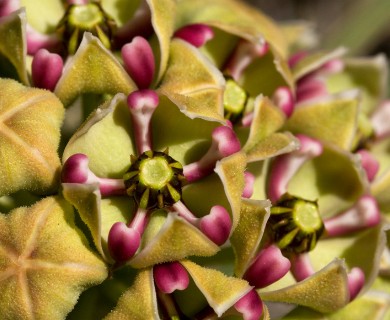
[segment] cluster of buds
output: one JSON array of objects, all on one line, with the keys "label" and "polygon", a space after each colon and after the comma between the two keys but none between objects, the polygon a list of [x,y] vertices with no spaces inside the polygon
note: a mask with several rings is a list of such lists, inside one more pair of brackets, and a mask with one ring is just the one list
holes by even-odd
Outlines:
[{"label": "cluster of buds", "polygon": [[312,48],[294,52],[300,36],[286,38],[276,23],[240,0],[168,0],[114,1],[72,0],[47,2],[5,0],[0,3],[0,29],[2,62],[0,68],[0,225],[0,313],[7,319],[226,319],[264,320],[278,318],[316,318],[348,319],[367,309],[380,311],[370,315],[374,320],[390,314],[390,292],[386,292],[386,278],[390,273],[390,254],[386,243],[387,213],[390,208],[389,125],[390,103],[385,100],[386,62],[382,56],[360,59],[344,58],[345,50],[312,52]]}]

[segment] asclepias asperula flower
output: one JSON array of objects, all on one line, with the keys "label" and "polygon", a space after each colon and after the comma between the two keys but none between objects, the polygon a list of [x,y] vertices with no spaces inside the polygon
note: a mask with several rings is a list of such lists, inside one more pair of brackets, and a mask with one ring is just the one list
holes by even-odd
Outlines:
[{"label": "asclepias asperula flower", "polygon": [[[272,20],[238,0],[78,1],[4,1],[0,3],[1,69],[1,78],[0,105],[0,211],[0,290],[0,313],[6,319],[260,319],[301,317],[348,319],[348,311],[363,312],[378,307],[377,317],[383,315],[390,302],[384,291],[386,278],[374,281],[378,273],[386,274],[385,222],[388,204],[387,142],[386,105],[376,108],[384,95],[375,85],[384,82],[382,59],[354,61],[342,57],[343,49],[328,52],[302,53],[291,50],[300,39],[286,27],[280,28]],[[362,70],[371,71],[367,81],[360,77]],[[382,293],[369,291],[372,284]]]}]

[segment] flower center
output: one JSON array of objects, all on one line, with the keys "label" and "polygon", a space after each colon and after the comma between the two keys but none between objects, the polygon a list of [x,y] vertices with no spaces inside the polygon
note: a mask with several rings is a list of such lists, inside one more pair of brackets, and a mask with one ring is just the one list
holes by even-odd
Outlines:
[{"label": "flower center", "polygon": [[224,104],[225,118],[229,120],[234,123],[237,122],[242,115],[244,111],[246,105],[247,99],[247,94],[244,89],[243,89],[232,79],[227,79],[223,98]]},{"label": "flower center", "polygon": [[99,3],[95,2],[81,5],[70,5],[67,9],[64,16],[59,23],[57,27],[57,31],[60,35],[65,43],[69,54],[73,54],[77,49],[82,39],[84,31],[90,32],[100,39],[106,48],[111,48],[111,40],[113,31],[116,27],[115,22],[111,17],[107,15]]},{"label": "flower center", "polygon": [[127,194],[135,199],[141,208],[148,209],[156,207],[161,208],[172,205],[181,199],[182,189],[182,183],[184,180],[182,165],[167,154],[168,153],[149,150],[145,152],[133,161],[129,169],[124,176],[124,182],[127,190]]},{"label": "flower center", "polygon": [[301,253],[310,251],[314,249],[318,240],[324,231],[324,226],[318,210],[318,206],[316,202],[310,201],[295,197],[286,194],[281,198],[271,210],[271,215],[269,220],[271,236],[280,248],[288,252]]}]

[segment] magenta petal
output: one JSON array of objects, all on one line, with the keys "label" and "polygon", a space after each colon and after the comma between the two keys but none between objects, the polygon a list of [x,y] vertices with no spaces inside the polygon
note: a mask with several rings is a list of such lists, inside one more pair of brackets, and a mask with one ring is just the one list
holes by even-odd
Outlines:
[{"label": "magenta petal", "polygon": [[291,68],[292,68],[300,61],[308,55],[309,54],[305,51],[301,51],[301,52],[296,53],[289,58],[288,63]]},{"label": "magenta petal", "polygon": [[58,49],[61,45],[61,41],[56,34],[48,34],[50,35],[40,33],[32,28],[29,24],[26,28],[27,40],[27,50],[29,55],[34,55],[41,49],[47,49],[50,51],[58,51]]},{"label": "magenta petal", "polygon": [[89,176],[90,171],[88,166],[89,160],[87,156],[83,154],[74,154],[66,160],[62,168],[61,177],[61,181],[64,183],[87,183]]},{"label": "magenta petal", "polygon": [[277,106],[284,112],[287,117],[290,117],[293,112],[294,108],[294,98],[291,90],[287,87],[280,87],[275,90],[275,91],[273,95],[273,101],[275,104]]},{"label": "magenta petal", "polygon": [[296,135],[300,142],[300,149],[290,153],[279,156],[275,159],[271,169],[271,172],[268,184],[268,196],[272,202],[276,202],[283,194],[287,192],[287,187],[290,180],[306,161],[318,156],[322,153],[323,149],[322,144],[318,141],[309,137],[300,134]]},{"label": "magenta petal", "polygon": [[47,89],[53,91],[58,81],[62,74],[63,66],[63,60],[58,54],[52,53],[45,49],[40,49],[35,55],[32,62],[32,78],[34,86],[41,88]]},{"label": "magenta petal", "polygon": [[187,272],[185,268],[178,262],[167,262],[169,263],[159,264],[154,266],[153,269],[154,280],[158,288],[163,292],[169,294],[177,290],[183,290],[187,288],[189,284],[189,277]]},{"label": "magenta petal", "polygon": [[121,52],[125,67],[127,71],[132,78],[140,89],[144,89],[148,88],[151,84],[153,80],[155,70],[155,66],[154,55],[151,47],[147,40],[142,37],[137,36],[129,43],[123,46]]},{"label": "magenta petal", "polygon": [[108,239],[108,247],[111,257],[118,263],[123,263],[132,258],[138,249],[140,245],[141,237],[138,231],[132,228],[127,227],[125,223],[121,222],[116,222],[111,228],[109,232]]},{"label": "magenta petal", "polygon": [[150,122],[153,114],[159,103],[159,98],[156,92],[148,89],[143,90],[135,91],[131,93],[128,97],[127,101],[132,118],[132,122],[134,127],[135,140],[137,148],[138,153],[141,154],[144,152],[152,149],[151,133]]},{"label": "magenta petal", "polygon": [[20,0],[1,0],[0,3],[0,17],[7,16],[13,12],[17,10],[21,7]]},{"label": "magenta petal", "polygon": [[325,65],[322,65],[319,71],[322,74],[333,74],[338,73],[343,71],[345,65],[342,59],[333,59],[323,64]]},{"label": "magenta petal", "polygon": [[201,159],[196,162],[184,166],[183,171],[184,175],[189,182],[195,181],[213,172],[216,162],[221,159],[235,153],[239,151],[241,147],[239,141],[232,128],[228,126],[221,126],[214,129],[212,133],[212,144],[207,152]]},{"label": "magenta petal", "polygon": [[262,288],[267,286],[277,281],[281,278],[290,270],[291,264],[289,260],[283,256],[280,249],[276,245],[272,245],[260,251],[255,259],[248,269],[245,273],[243,278],[249,282],[253,286],[257,288]]},{"label": "magenta petal", "polygon": [[303,253],[305,254],[294,255],[291,259],[291,271],[296,281],[301,281],[309,277],[315,273],[315,271],[312,265],[308,253]]},{"label": "magenta petal", "polygon": [[192,24],[183,27],[179,29],[174,33],[174,37],[176,37],[186,41],[196,47],[200,47],[202,46],[208,41],[214,37],[214,32],[212,28],[206,25],[202,24]]},{"label": "magenta petal", "polygon": [[89,160],[87,156],[83,154],[74,154],[66,160],[62,168],[61,177],[61,182],[66,183],[71,183],[88,184],[95,183],[99,184],[100,191],[102,196],[117,195],[121,195],[125,194],[126,190],[123,179],[118,179],[100,178],[95,175],[89,168]]},{"label": "magenta petal", "polygon": [[263,311],[263,304],[260,298],[255,289],[253,289],[250,291],[243,297],[234,304],[235,309],[239,312],[242,313],[243,317],[244,320],[258,320],[261,318]]},{"label": "magenta petal", "polygon": [[298,82],[296,94],[296,102],[299,103],[319,98],[328,95],[328,91],[327,90],[326,85],[323,80],[314,76],[307,76]]},{"label": "magenta petal", "polygon": [[360,268],[356,267],[352,268],[348,275],[348,285],[350,297],[350,301],[351,301],[356,298],[356,297],[364,286],[365,278],[365,276],[363,272]]},{"label": "magenta petal", "polygon": [[245,40],[241,40],[238,44],[234,52],[229,59],[226,66],[226,72],[231,75],[232,78],[237,81],[242,77],[242,75],[246,69],[254,60],[263,56],[269,51],[269,47],[268,43],[264,42],[255,44],[251,42]]},{"label": "magenta petal", "polygon": [[242,195],[243,198],[249,198],[252,196],[254,189],[255,176],[251,173],[247,171],[244,172],[245,186]]},{"label": "magenta petal", "polygon": [[199,226],[201,231],[211,240],[216,244],[220,246],[221,245],[226,242],[229,237],[232,225],[232,222],[229,214],[225,208],[217,205],[212,207],[209,215],[205,216],[202,219],[201,217]]},{"label": "magenta petal", "polygon": [[380,211],[377,203],[374,197],[369,195],[365,195],[358,200],[353,207],[335,216],[324,221],[326,231],[329,236],[338,236],[343,235],[377,225],[380,221]]},{"label": "magenta petal", "polygon": [[362,149],[356,152],[359,154],[361,158],[362,165],[366,173],[367,177],[367,179],[371,182],[373,181],[379,169],[379,163],[369,151]]}]

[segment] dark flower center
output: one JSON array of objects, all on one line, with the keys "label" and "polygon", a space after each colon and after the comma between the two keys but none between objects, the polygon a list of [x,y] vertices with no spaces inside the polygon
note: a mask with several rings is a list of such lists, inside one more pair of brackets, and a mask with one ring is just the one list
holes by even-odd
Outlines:
[{"label": "dark flower center", "polygon": [[182,165],[167,154],[168,153],[149,150],[145,152],[133,161],[129,169],[123,176],[128,195],[134,198],[141,208],[148,209],[156,207],[161,208],[172,205],[181,199],[182,191],[182,184],[184,180]]},{"label": "dark flower center", "polygon": [[233,79],[229,78],[226,81],[226,85],[223,98],[224,104],[224,108],[225,118],[235,124],[242,116],[246,105],[247,99],[247,94],[244,89],[239,86]]},{"label": "dark flower center", "polygon": [[317,203],[288,195],[286,193],[271,209],[271,215],[269,221],[270,229],[270,233],[273,240],[282,250],[295,253],[302,253],[310,251],[314,249],[318,240],[324,231],[324,225],[320,216]]},{"label": "dark flower center", "polygon": [[69,5],[63,17],[57,27],[57,31],[65,43],[69,54],[74,54],[78,47],[82,39],[84,31],[90,32],[100,39],[106,48],[111,49],[111,41],[113,32],[116,27],[115,21],[106,13],[98,2],[92,2],[84,5]]}]

